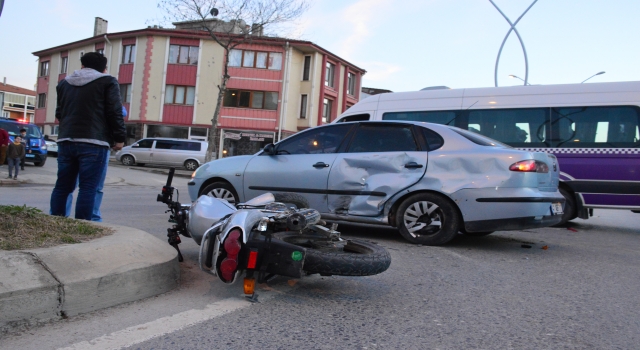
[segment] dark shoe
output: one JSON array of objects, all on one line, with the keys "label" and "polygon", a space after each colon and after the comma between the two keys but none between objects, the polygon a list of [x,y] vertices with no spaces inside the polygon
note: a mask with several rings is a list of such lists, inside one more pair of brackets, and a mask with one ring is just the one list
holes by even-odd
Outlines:
[{"label": "dark shoe", "polygon": [[26,169],[23,167],[20,169],[23,171]]},{"label": "dark shoe", "polygon": [[17,180],[17,176],[14,176],[13,179],[16,180]]}]

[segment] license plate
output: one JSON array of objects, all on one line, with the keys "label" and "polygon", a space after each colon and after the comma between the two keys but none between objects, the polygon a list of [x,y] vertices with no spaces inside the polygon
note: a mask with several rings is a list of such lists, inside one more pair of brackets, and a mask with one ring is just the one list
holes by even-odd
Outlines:
[{"label": "license plate", "polygon": [[26,157],[28,158],[32,158],[36,156],[32,154],[31,154],[27,154]]},{"label": "license plate", "polygon": [[559,215],[563,214],[563,210],[562,203],[558,202],[554,202],[553,204],[552,202],[551,209],[552,215]]}]

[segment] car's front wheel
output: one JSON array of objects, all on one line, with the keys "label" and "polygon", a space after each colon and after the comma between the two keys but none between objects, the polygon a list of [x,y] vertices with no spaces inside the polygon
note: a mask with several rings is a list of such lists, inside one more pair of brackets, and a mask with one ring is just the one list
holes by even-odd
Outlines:
[{"label": "car's front wheel", "polygon": [[200,195],[205,195],[217,198],[226,200],[230,203],[234,205],[238,203],[239,199],[237,194],[234,188],[229,183],[223,182],[215,182],[205,187],[200,193]]},{"label": "car's front wheel", "polygon": [[396,221],[401,235],[411,243],[430,245],[441,245],[446,243],[453,239],[459,230],[461,220],[458,212],[454,205],[448,200],[440,195],[432,193],[421,193],[412,196],[403,201],[398,208],[396,215]]}]

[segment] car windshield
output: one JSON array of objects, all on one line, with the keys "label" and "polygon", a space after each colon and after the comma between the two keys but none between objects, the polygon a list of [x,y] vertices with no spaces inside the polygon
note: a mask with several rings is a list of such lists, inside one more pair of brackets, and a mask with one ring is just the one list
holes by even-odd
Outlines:
[{"label": "car windshield", "polygon": [[6,130],[9,135],[15,136],[20,134],[20,129],[26,129],[27,134],[26,137],[33,138],[41,138],[42,136],[38,127],[34,125],[28,124],[24,124],[7,121],[0,121],[0,127]]}]

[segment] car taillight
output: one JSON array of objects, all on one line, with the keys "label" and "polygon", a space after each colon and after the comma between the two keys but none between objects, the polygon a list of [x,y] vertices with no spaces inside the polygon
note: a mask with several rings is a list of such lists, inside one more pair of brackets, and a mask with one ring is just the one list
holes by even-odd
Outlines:
[{"label": "car taillight", "polygon": [[513,164],[509,167],[509,171],[525,172],[529,172],[548,173],[549,169],[547,164],[543,162],[532,160],[523,160],[525,161],[520,161]]},{"label": "car taillight", "polygon": [[221,263],[219,268],[221,276],[225,281],[231,281],[238,267],[238,255],[241,249],[241,244],[240,240],[242,235],[240,229],[233,229],[227,236],[223,244],[223,248],[226,256]]}]

